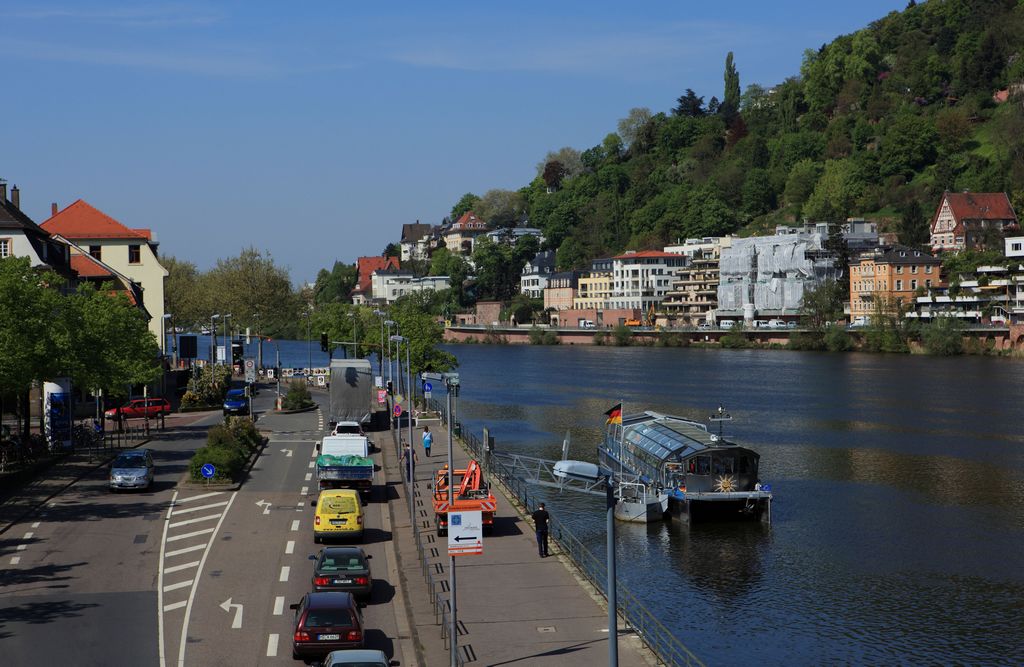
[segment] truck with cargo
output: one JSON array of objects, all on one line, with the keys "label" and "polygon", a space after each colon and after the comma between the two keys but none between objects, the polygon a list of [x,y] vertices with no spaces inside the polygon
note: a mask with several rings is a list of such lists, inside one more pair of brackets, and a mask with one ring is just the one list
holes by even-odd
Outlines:
[{"label": "truck with cargo", "polygon": [[328,435],[317,445],[316,474],[318,482],[318,490],[345,488],[356,489],[365,497],[371,493],[374,479],[375,465],[370,455],[370,442],[365,436],[354,434]]},{"label": "truck with cargo", "polygon": [[[438,470],[433,487],[433,503],[435,515],[435,524],[438,536],[448,535],[448,512],[481,511],[483,533],[492,533],[497,501],[483,477],[482,469],[476,460],[470,460],[465,469],[455,469],[450,476],[447,465]],[[454,492],[450,502],[448,490],[449,477],[453,486]]]},{"label": "truck with cargo", "polygon": [[355,421],[369,428],[378,419],[377,389],[374,385],[374,378],[369,360],[363,359],[333,359],[330,364],[329,387],[329,422],[332,428],[337,422]]}]

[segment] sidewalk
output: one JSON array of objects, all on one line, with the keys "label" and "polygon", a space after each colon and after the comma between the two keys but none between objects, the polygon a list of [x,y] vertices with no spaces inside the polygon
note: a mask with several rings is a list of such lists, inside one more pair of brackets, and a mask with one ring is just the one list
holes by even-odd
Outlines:
[{"label": "sidewalk", "polygon": [[[484,555],[456,558],[457,614],[460,662],[475,665],[550,665],[589,667],[608,664],[608,617],[603,598],[582,581],[552,539],[552,557],[539,559],[532,523],[518,513],[516,507],[495,485],[491,486],[498,500],[494,534],[484,537]],[[448,639],[444,639],[409,522],[408,501],[394,444],[388,436],[380,438],[384,457],[394,541],[401,579],[396,585],[402,587],[419,659],[414,663],[408,655],[404,665],[436,666],[449,664]],[[434,578],[441,598],[447,598],[448,565],[447,538],[436,536],[428,484],[447,459],[448,432],[440,422],[428,422],[434,437],[433,457],[425,459],[420,442],[421,429],[413,430],[418,459],[416,475],[416,518],[427,560],[426,570]],[[638,667],[658,663],[636,636],[619,627],[619,664]],[[456,441],[453,452],[456,468],[464,468],[470,458]]]},{"label": "sidewalk", "polygon": [[[21,480],[8,478],[11,488],[0,488],[0,535],[70,486],[95,470],[107,464],[121,449],[111,448],[92,455],[88,453],[75,453],[37,471],[34,477]],[[142,446],[151,438],[197,421],[210,413],[201,413],[173,414],[167,417],[164,430],[151,426],[150,437],[130,444],[127,448]]]}]

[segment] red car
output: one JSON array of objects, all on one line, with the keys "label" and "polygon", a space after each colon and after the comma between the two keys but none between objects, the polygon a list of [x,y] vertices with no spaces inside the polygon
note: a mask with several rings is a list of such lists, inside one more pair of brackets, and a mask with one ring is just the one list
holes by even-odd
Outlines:
[{"label": "red car", "polygon": [[322,661],[332,650],[362,648],[364,641],[362,617],[358,606],[350,592],[311,592],[304,595],[300,603],[289,605],[295,612],[295,619],[292,646],[293,659],[315,660]]},{"label": "red car", "polygon": [[108,419],[120,419],[143,418],[145,417],[154,418],[171,413],[171,407],[168,401],[163,398],[149,398],[147,399],[135,399],[124,405],[119,407],[107,410],[103,415]]}]

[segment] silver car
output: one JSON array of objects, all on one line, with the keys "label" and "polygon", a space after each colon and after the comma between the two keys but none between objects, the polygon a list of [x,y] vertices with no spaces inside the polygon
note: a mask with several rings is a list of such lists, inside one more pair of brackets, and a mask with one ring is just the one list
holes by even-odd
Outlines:
[{"label": "silver car", "polygon": [[147,449],[135,449],[121,452],[112,464],[109,477],[109,488],[113,491],[120,489],[148,489],[154,480],[154,464],[151,452]]},{"label": "silver car", "polygon": [[378,650],[356,649],[354,650],[341,650],[330,652],[323,663],[323,667],[387,667],[401,664],[396,660],[389,660],[383,652]]}]

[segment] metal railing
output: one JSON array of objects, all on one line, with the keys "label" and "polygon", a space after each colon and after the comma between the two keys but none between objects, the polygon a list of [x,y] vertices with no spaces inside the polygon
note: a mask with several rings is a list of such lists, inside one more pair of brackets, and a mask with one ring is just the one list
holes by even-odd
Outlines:
[{"label": "metal railing", "polygon": [[[627,627],[633,630],[663,664],[673,667],[701,667],[705,664],[691,651],[621,582],[617,586],[617,601],[618,613]],[[461,442],[477,460],[484,462],[488,478],[501,484],[527,513],[535,506],[537,500],[534,496],[536,485],[516,474],[514,467],[508,463],[509,459],[502,456],[489,456],[483,442],[475,434],[462,432]],[[584,578],[607,598],[605,587],[607,579],[607,565],[604,559],[596,557],[589,548],[564,525],[554,517],[550,517],[550,535]],[[428,404],[433,409],[440,409],[433,399]],[[446,418],[445,411],[439,410],[443,423]]]},{"label": "metal railing", "polygon": [[54,445],[37,433],[33,433],[26,441],[17,436],[9,436],[0,442],[0,473],[17,473],[48,465],[61,459],[76,455],[83,455],[88,457],[90,461],[103,457],[117,450],[133,447],[149,437],[149,431],[143,424],[133,425],[125,425],[122,430],[99,432],[95,431],[90,421],[73,425],[70,446]]}]

